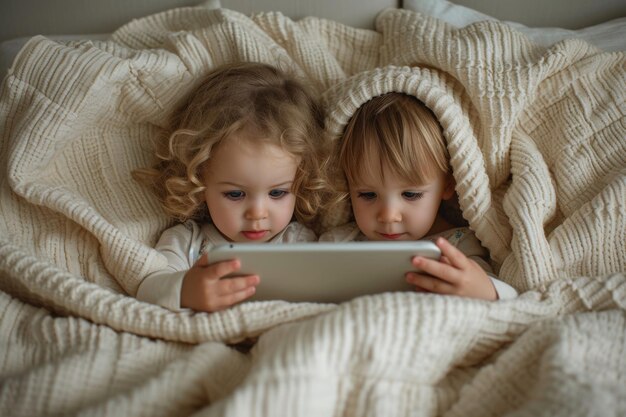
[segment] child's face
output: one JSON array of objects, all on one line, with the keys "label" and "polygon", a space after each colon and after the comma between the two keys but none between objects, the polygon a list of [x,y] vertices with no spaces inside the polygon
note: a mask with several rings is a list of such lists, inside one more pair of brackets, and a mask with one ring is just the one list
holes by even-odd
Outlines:
[{"label": "child's face", "polygon": [[455,191],[451,177],[443,172],[424,184],[411,184],[383,166],[383,175],[364,169],[359,182],[349,184],[351,202],[355,219],[359,228],[369,240],[379,241],[386,240],[417,240],[429,235],[437,217],[439,207],[442,200],[450,198]]},{"label": "child's face", "polygon": [[296,199],[291,191],[299,161],[276,145],[261,144],[248,140],[228,140],[219,146],[213,155],[204,173],[206,189],[205,198],[209,213],[215,226],[227,240],[234,242],[265,242],[271,239],[288,225],[293,215]]}]

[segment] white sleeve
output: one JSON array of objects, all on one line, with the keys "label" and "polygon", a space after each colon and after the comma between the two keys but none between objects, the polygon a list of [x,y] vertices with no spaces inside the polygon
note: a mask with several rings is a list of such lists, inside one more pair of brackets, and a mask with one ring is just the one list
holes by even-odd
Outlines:
[{"label": "white sleeve", "polygon": [[494,275],[493,270],[489,264],[482,258],[478,256],[468,256],[468,258],[474,260],[487,274],[492,283],[496,290],[496,294],[498,295],[498,300],[510,300],[517,297],[517,290],[505,282],[500,280]]},{"label": "white sleeve", "polygon": [[495,288],[497,294],[498,300],[511,299],[516,298],[518,295],[517,291],[511,286],[500,280],[494,275],[493,270],[487,261],[488,257],[488,253],[486,249],[482,247],[480,243],[473,233],[463,233],[454,245],[465,254],[470,259],[474,260],[486,272]]},{"label": "white sleeve", "polygon": [[491,266],[483,259],[477,256],[469,256],[468,258],[473,260],[479,264],[487,274],[491,280],[494,287],[498,296],[498,300],[511,299],[516,298],[518,295],[517,291],[513,287],[506,283],[498,279],[493,273]]},{"label": "white sleeve", "polygon": [[136,296],[138,300],[155,304],[176,311],[182,310],[180,306],[180,298],[183,280],[186,272],[191,266],[192,255],[190,251],[194,250],[198,243],[196,227],[192,227],[188,224],[180,224],[164,231],[155,247],[160,253],[166,257],[168,264],[166,268],[147,275],[140,284]]},{"label": "white sleeve", "polygon": [[174,311],[179,311],[183,310],[180,305],[180,300],[183,281],[186,271],[168,272],[162,272],[160,271],[149,275],[142,281],[138,289],[136,297],[138,300],[158,305]]},{"label": "white sleeve", "polygon": [[498,300],[502,300],[513,299],[518,296],[518,292],[513,287],[506,283],[498,279],[490,274],[488,275],[492,282],[496,290],[498,296]]}]

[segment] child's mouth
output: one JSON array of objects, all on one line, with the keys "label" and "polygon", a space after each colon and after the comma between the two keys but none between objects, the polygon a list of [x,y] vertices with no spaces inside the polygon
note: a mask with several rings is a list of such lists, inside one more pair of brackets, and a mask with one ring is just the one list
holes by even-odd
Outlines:
[{"label": "child's mouth", "polygon": [[242,231],[243,236],[249,240],[259,240],[264,238],[268,232],[267,230],[261,230],[257,231],[254,230],[250,231]]},{"label": "child's mouth", "polygon": [[403,236],[403,233],[392,234],[380,233],[379,233],[384,239],[391,240],[396,240]]}]

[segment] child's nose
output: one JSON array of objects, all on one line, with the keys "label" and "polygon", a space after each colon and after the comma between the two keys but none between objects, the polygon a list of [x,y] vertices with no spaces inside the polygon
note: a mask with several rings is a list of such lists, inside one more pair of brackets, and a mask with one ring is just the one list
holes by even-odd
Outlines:
[{"label": "child's nose", "polygon": [[267,207],[263,201],[259,200],[256,200],[251,202],[251,203],[247,209],[245,215],[246,219],[251,220],[258,220],[267,218],[268,214]]},{"label": "child's nose", "polygon": [[386,223],[401,222],[402,218],[400,210],[392,204],[386,203],[383,204],[378,213],[377,220],[382,223]]}]

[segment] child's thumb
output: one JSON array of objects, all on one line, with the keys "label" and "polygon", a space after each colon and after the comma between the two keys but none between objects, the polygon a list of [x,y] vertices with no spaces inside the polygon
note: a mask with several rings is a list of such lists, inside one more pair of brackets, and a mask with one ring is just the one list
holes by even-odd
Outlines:
[{"label": "child's thumb", "polygon": [[208,253],[206,252],[205,252],[201,254],[201,255],[196,261],[194,265],[195,266],[203,267],[209,265],[208,257]]}]

